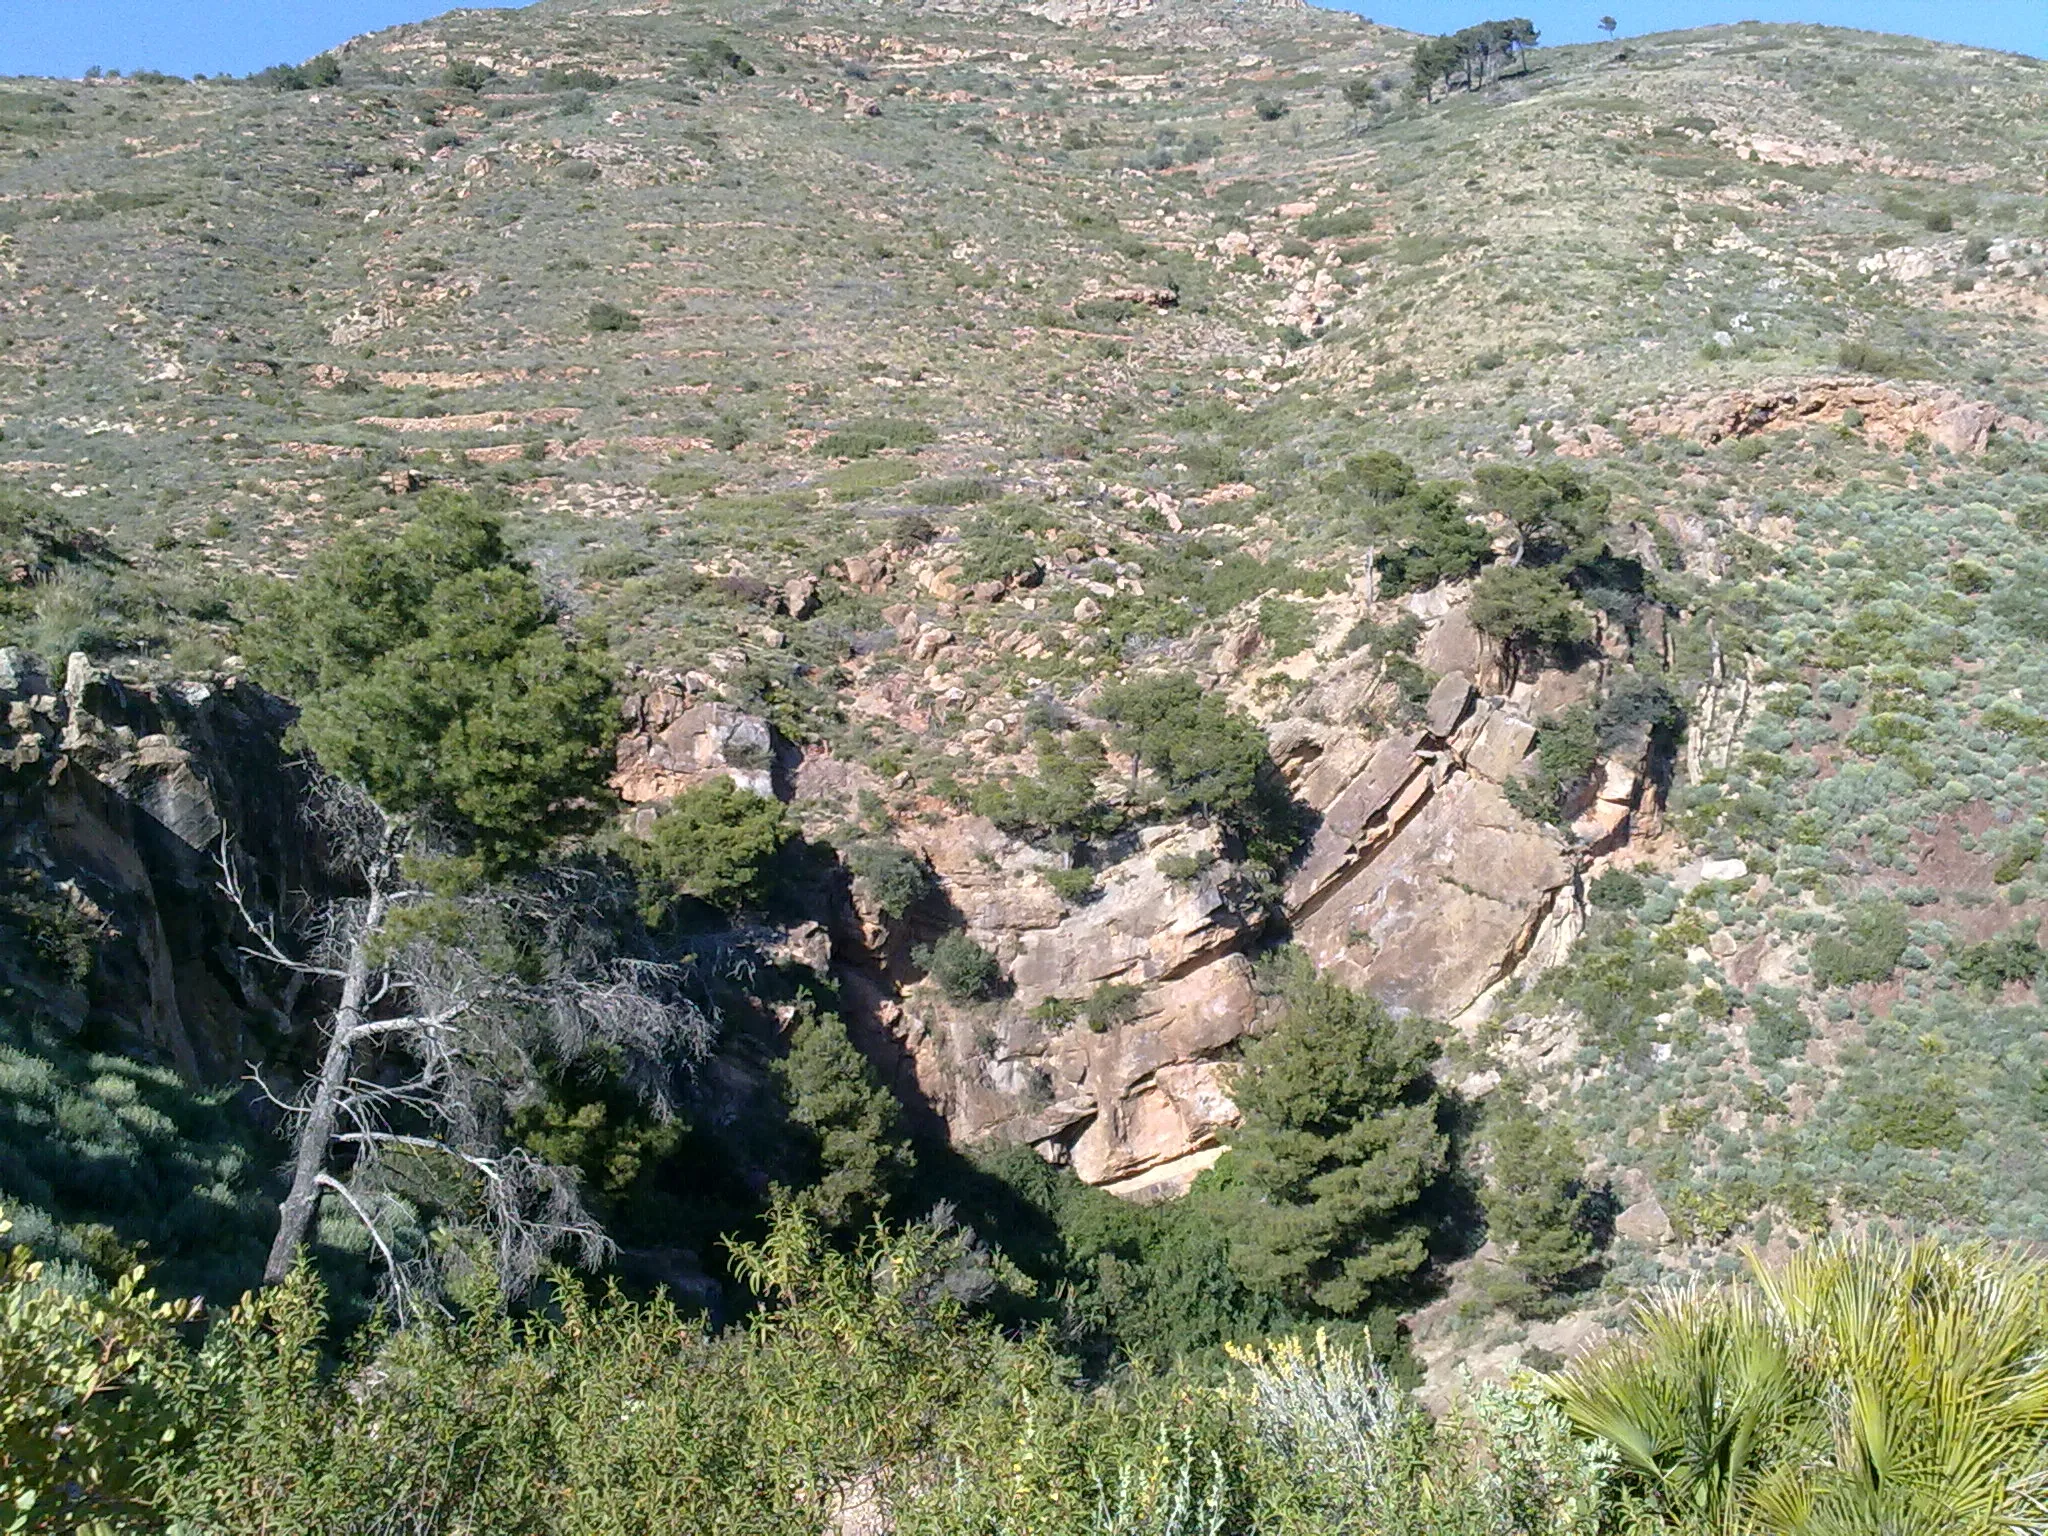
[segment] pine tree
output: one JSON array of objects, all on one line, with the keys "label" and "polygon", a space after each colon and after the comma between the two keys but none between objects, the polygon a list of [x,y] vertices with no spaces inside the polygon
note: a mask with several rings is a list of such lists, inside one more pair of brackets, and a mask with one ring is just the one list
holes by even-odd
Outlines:
[{"label": "pine tree", "polygon": [[418,518],[396,538],[352,535],[320,555],[297,581],[269,589],[243,639],[260,679],[300,704],[299,736],[329,772],[364,791],[388,815],[432,821],[495,864],[534,855],[563,833],[591,823],[593,808],[608,798],[609,747],[618,727],[607,680],[590,651],[565,629],[532,574],[505,549],[500,522],[466,496],[430,491],[420,499]]},{"label": "pine tree", "polygon": [[1485,1199],[1488,1233],[1503,1250],[1515,1282],[1500,1298],[1521,1311],[1539,1310],[1545,1301],[1568,1288],[1595,1258],[1593,1206],[1596,1196],[1586,1181],[1584,1161],[1568,1128],[1554,1119],[1544,1119],[1519,1103],[1503,1115],[1490,1135],[1492,1162]]},{"label": "pine tree", "polygon": [[1436,1049],[1429,1025],[1417,1018],[1392,1016],[1374,1000],[1305,969],[1289,981],[1278,1026],[1249,1047],[1234,1093],[1245,1120],[1219,1173],[1237,1191],[1238,1209],[1233,1214],[1232,1262],[1250,1286],[1293,1305],[1336,1315],[1356,1315],[1387,1289],[1413,1276],[1427,1261],[1421,1197],[1446,1167],[1447,1140],[1438,1127],[1438,1090],[1428,1068]]},{"label": "pine tree", "polygon": [[777,1066],[794,1121],[808,1129],[814,1139],[820,1178],[801,1197],[829,1225],[843,1229],[865,1225],[884,1212],[912,1169],[913,1155],[903,1131],[900,1107],[850,1040],[842,1021],[832,1013],[806,1006],[791,1033],[789,1053]]}]

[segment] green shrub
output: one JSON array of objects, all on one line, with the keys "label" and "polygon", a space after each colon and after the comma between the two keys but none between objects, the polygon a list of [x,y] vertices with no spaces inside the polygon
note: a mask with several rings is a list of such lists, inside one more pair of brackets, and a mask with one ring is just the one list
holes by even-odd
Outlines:
[{"label": "green shrub", "polygon": [[1254,104],[1254,112],[1263,121],[1276,121],[1288,115],[1289,109],[1288,104],[1281,98],[1269,96],[1257,98]]},{"label": "green shrub", "polygon": [[1843,931],[1817,938],[1810,957],[1811,974],[1818,986],[1843,987],[1888,979],[1896,968],[1908,940],[1906,910],[1893,902],[1872,901],[1864,904],[1851,913]]},{"label": "green shrub", "polygon": [[1963,947],[1955,956],[1958,976],[1965,984],[1986,992],[1995,992],[2009,983],[2037,980],[2048,965],[2048,956],[2033,936],[2015,933]]},{"label": "green shrub", "polygon": [[497,76],[493,67],[476,60],[454,60],[443,70],[442,81],[449,88],[477,92]]},{"label": "green shrub", "polygon": [[1087,733],[1074,733],[1063,739],[1047,731],[1035,737],[1036,772],[1012,780],[984,782],[972,796],[973,809],[1013,835],[1050,836],[1061,841],[1090,840],[1111,835],[1123,825],[1123,815],[1105,800],[1098,780],[1106,770],[1106,756],[1099,738]]},{"label": "green shrub", "polygon": [[1584,642],[1593,632],[1589,616],[1557,572],[1546,567],[1496,565],[1484,572],[1475,584],[1468,614],[1477,631],[1500,644],[1512,674],[1539,657]]},{"label": "green shrub", "polygon": [[[178,1426],[176,1387],[183,1360],[173,1327],[196,1309],[158,1301],[154,1292],[142,1288],[139,1266],[123,1274],[104,1295],[63,1283],[21,1245],[0,1258],[0,1424],[7,1426],[0,1461],[0,1506],[9,1510],[14,1530],[29,1532],[145,1530],[151,1467]],[[12,1229],[0,1216],[0,1240]]]},{"label": "green shrub", "polygon": [[1263,732],[1219,695],[1207,693],[1185,673],[1133,679],[1105,690],[1097,707],[1111,723],[1118,745],[1134,758],[1139,774],[1150,777],[1155,803],[1168,816],[1204,813],[1240,837],[1254,856],[1278,867],[1300,842],[1301,830],[1295,811],[1270,762]]},{"label": "green shrub", "polygon": [[900,419],[876,417],[859,420],[829,434],[818,443],[817,452],[823,456],[850,459],[868,458],[881,451],[895,449],[915,449],[936,441],[936,431],[926,423]]},{"label": "green shrub", "polygon": [[927,480],[910,486],[906,492],[907,499],[918,506],[946,508],[964,506],[988,500],[998,493],[998,488],[989,480],[979,477],[955,477]]},{"label": "green shrub", "polygon": [[627,310],[607,301],[596,301],[590,305],[587,316],[589,329],[594,333],[630,332],[641,329],[640,317]]},{"label": "green shrub", "polygon": [[1801,1053],[1812,1032],[1806,1015],[1795,1000],[1761,993],[1750,1001],[1751,1019],[1746,1031],[1746,1042],[1753,1061],[1766,1066]]},{"label": "green shrub", "polygon": [[953,930],[931,944],[917,947],[912,958],[929,974],[947,997],[957,1002],[984,1001],[996,995],[1004,981],[996,958],[962,931]]},{"label": "green shrub", "polygon": [[1878,1090],[1859,1095],[1845,1137],[1852,1151],[1867,1154],[1882,1144],[1917,1150],[1959,1150],[1969,1135],[1953,1091],[1941,1083],[1928,1081],[1909,1091]]},{"label": "green shrub", "polygon": [[1488,1112],[1491,1161],[1484,1200],[1488,1234],[1504,1251],[1510,1285],[1495,1289],[1495,1299],[1526,1317],[1557,1311],[1562,1296],[1589,1281],[1601,1223],[1611,1195],[1596,1189],[1587,1177],[1585,1160],[1569,1130],[1554,1116],[1537,1114],[1523,1103]]},{"label": "green shrub", "polygon": [[992,531],[978,531],[963,538],[960,547],[962,579],[970,583],[1011,580],[1035,570],[1038,559],[1038,549],[1033,541],[1021,535]]},{"label": "green shrub", "polygon": [[1613,911],[1632,911],[1641,906],[1646,888],[1640,877],[1630,872],[1618,869],[1610,869],[1603,872],[1587,885],[1587,897],[1591,905],[1598,909]]},{"label": "green shrub", "polygon": [[855,879],[861,883],[884,916],[900,920],[930,892],[932,875],[921,859],[900,844],[888,839],[870,839],[855,843],[844,852],[844,861]]},{"label": "green shrub", "polygon": [[1205,850],[1194,853],[1178,853],[1163,855],[1155,861],[1155,867],[1164,878],[1182,884],[1193,883],[1216,864],[1215,854]]},{"label": "green shrub", "polygon": [[1043,874],[1048,885],[1061,901],[1071,906],[1080,905],[1092,899],[1097,893],[1094,871],[1085,866],[1070,868],[1047,869]]},{"label": "green shrub", "polygon": [[780,802],[741,789],[722,776],[684,791],[656,815],[645,837],[624,837],[619,846],[639,879],[643,904],[651,921],[660,921],[681,897],[691,897],[726,911],[763,902],[767,898],[773,861],[796,835],[794,824]]},{"label": "green shrub", "polygon": [[1409,1282],[1427,1261],[1427,1227],[1421,1199],[1446,1166],[1447,1141],[1437,1126],[1438,1091],[1429,1069],[1437,1047],[1429,1024],[1413,1016],[1395,1018],[1374,1001],[1298,963],[1285,975],[1284,1010],[1276,1025],[1248,1046],[1234,1094],[1244,1119],[1218,1172],[1231,1187],[1231,1261],[1248,1285],[1311,1311],[1350,1316]]},{"label": "green shrub", "polygon": [[1841,367],[1857,372],[1902,379],[1920,377],[1927,371],[1924,364],[1903,354],[1888,351],[1862,339],[1844,340],[1838,349],[1837,362]]},{"label": "green shrub", "polygon": [[1296,227],[1303,239],[1311,240],[1356,237],[1369,233],[1373,227],[1373,220],[1369,211],[1361,207],[1313,214],[1302,219]]},{"label": "green shrub", "polygon": [[1092,1032],[1101,1033],[1112,1027],[1127,1022],[1134,1016],[1143,997],[1143,987],[1125,983],[1103,983],[1082,1004],[1081,1015]]},{"label": "green shrub", "polygon": [[1307,605],[1282,599],[1269,598],[1262,602],[1258,611],[1258,626],[1269,653],[1275,659],[1284,659],[1298,654],[1312,643],[1315,633],[1314,610]]}]

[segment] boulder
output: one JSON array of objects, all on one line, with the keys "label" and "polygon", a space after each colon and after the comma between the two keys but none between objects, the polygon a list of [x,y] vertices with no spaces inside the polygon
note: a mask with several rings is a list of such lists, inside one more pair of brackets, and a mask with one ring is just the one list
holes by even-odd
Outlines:
[{"label": "boulder", "polygon": [[1536,734],[1535,724],[1505,710],[1494,710],[1489,713],[1481,729],[1466,755],[1466,765],[1473,772],[1499,784],[1516,775],[1526,759]]},{"label": "boulder", "polygon": [[642,805],[671,799],[692,786],[726,776],[739,787],[770,798],[775,794],[773,774],[777,743],[767,720],[719,702],[692,703],[682,691],[665,685],[627,703],[628,728],[620,737],[612,785],[626,803]]},{"label": "boulder", "polygon": [[1461,671],[1453,671],[1443,676],[1433,690],[1425,708],[1425,724],[1430,735],[1440,738],[1448,738],[1464,716],[1475,692],[1471,679]]}]

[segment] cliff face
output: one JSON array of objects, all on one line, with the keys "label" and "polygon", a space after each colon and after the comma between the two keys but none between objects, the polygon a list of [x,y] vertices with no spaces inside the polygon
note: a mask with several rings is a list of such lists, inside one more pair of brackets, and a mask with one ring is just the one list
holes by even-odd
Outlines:
[{"label": "cliff face", "polygon": [[[230,831],[256,897],[276,907],[322,883],[296,815],[303,787],[279,745],[291,712],[275,698],[236,680],[138,686],[121,683],[74,654],[61,679],[47,678],[18,650],[0,648],[0,705],[6,724],[0,754],[0,859],[59,890],[101,934],[94,974],[79,988],[35,987],[46,1010],[68,1027],[138,1044],[195,1080],[226,1080],[292,1038],[294,1001],[277,974],[252,964],[240,949],[248,937],[217,885],[223,833]],[[2,956],[10,984],[35,984]]]},{"label": "cliff face", "polygon": [[[1367,727],[1388,685],[1369,657],[1333,661],[1267,725],[1272,754],[1315,830],[1276,895],[1230,858],[1212,827],[1148,825],[1099,850],[1094,893],[1070,904],[1046,879],[1065,859],[936,801],[898,819],[895,834],[931,871],[931,898],[900,920],[874,909],[855,881],[820,889],[781,953],[836,977],[855,1014],[855,1032],[907,1099],[960,1143],[1023,1142],[1092,1183],[1135,1198],[1176,1194],[1220,1155],[1222,1134],[1235,1120],[1226,1065],[1262,1018],[1251,957],[1284,930],[1321,967],[1389,1004],[1456,1026],[1484,1016],[1495,993],[1560,959],[1582,927],[1581,882],[1591,866],[1625,849],[1643,814],[1647,765],[1640,746],[1595,765],[1567,829],[1535,823],[1513,807],[1506,786],[1526,771],[1539,720],[1589,691],[1600,662],[1489,695],[1456,667],[1444,674],[1415,722],[1396,731]],[[0,691],[10,732],[0,790],[10,864],[35,868],[105,934],[88,986],[44,1001],[74,1029],[101,1028],[135,1041],[195,1079],[220,1080],[292,1046],[296,996],[241,951],[247,936],[216,884],[223,833],[230,835],[260,901],[278,911],[322,881],[295,811],[305,788],[280,746],[288,707],[243,682],[124,685],[74,656],[60,685],[38,675],[20,652],[0,651]],[[676,685],[631,700],[617,783],[640,813],[712,774],[791,800],[804,820],[829,826],[884,785],[863,767],[783,744],[763,720]],[[998,1002],[950,1003],[915,964],[915,944],[957,925],[998,958],[1009,984]],[[1484,670],[1455,591],[1411,599],[1431,659]]]},{"label": "cliff face", "polygon": [[[1425,628],[1419,652],[1444,673],[1415,724],[1394,731],[1368,726],[1391,697],[1384,667],[1363,653],[1317,663],[1313,681],[1266,723],[1271,753],[1316,829],[1275,897],[1227,857],[1214,829],[1190,824],[1151,825],[1096,850],[1094,893],[1070,905],[1046,880],[1066,859],[933,799],[898,817],[894,835],[929,867],[935,894],[901,921],[871,909],[861,893],[818,892],[810,962],[833,973],[856,1012],[855,1032],[911,1104],[935,1117],[957,1143],[1021,1142],[1115,1193],[1142,1198],[1176,1194],[1221,1154],[1223,1132],[1235,1122],[1227,1064],[1262,1018],[1251,957],[1284,932],[1325,969],[1390,1005],[1459,1027],[1484,1017],[1497,993],[1560,960],[1584,925],[1583,878],[1629,846],[1655,814],[1646,743],[1638,739],[1598,763],[1577,790],[1568,827],[1536,823],[1511,804],[1506,786],[1528,771],[1539,721],[1591,695],[1601,670],[1626,649],[1618,638],[1576,672],[1549,672],[1489,694],[1472,680],[1489,673],[1457,587],[1413,596],[1404,606]],[[688,683],[656,689],[630,704],[618,783],[628,800],[651,804],[711,775],[786,797],[807,824],[842,822],[860,797],[890,789],[863,766],[773,742],[765,721],[694,697]],[[922,976],[912,950],[947,926],[959,926],[1002,963],[1009,990],[995,1003],[955,1004]],[[1256,638],[1221,645],[1211,665],[1246,671]]]}]

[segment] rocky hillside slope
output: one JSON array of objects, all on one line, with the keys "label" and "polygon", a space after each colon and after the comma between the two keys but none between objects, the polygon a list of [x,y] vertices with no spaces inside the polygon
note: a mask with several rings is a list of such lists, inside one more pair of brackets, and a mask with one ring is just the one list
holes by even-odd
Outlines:
[{"label": "rocky hillside slope", "polygon": [[[242,972],[199,892],[223,825],[298,879],[264,811],[280,719],[234,677],[237,587],[439,482],[495,498],[556,590],[610,645],[631,697],[616,786],[642,812],[715,775],[788,800],[816,837],[907,848],[930,874],[932,899],[897,911],[868,879],[820,892],[786,953],[834,977],[903,1097],[963,1142],[1022,1141],[1120,1194],[1171,1194],[1217,1156],[1234,1049],[1262,1016],[1254,960],[1290,937],[1326,969],[1443,1025],[1447,1068],[1475,1096],[1506,1082],[1571,1120],[1623,1203],[1626,1264],[1696,1263],[1863,1214],[2041,1236],[2039,974],[2044,551],[2045,71],[2038,61],[1825,29],[1745,26],[1540,53],[1484,90],[1413,99],[1406,37],[1340,13],[1254,2],[543,4],[374,33],[338,49],[339,82],[0,81],[0,533],[9,554],[10,853],[58,872],[127,936],[120,963],[147,1041],[193,1074],[224,1074],[290,1009]],[[1056,743],[1101,728],[1104,685],[1154,673],[1191,676],[1255,718],[1311,836],[1288,868],[1256,869],[1204,818],[1143,817],[1094,840],[1048,835],[1002,809]],[[1607,498],[1613,584],[1586,595],[1589,636],[1566,656],[1519,666],[1474,625],[1470,582],[1402,571],[1364,455],[1401,454],[1506,558],[1520,537],[1472,477],[1492,465],[1567,469]],[[1000,962],[999,997],[949,1000],[918,951],[958,927]]]}]

